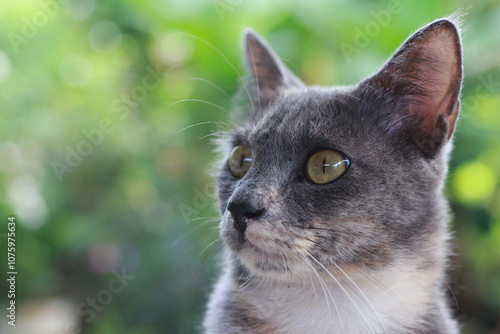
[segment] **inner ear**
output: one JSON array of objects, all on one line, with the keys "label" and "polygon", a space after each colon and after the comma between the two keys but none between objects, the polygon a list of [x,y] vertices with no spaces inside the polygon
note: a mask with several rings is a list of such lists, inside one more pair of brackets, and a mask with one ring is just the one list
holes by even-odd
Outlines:
[{"label": "inner ear", "polygon": [[252,31],[247,29],[245,33],[245,56],[251,73],[252,81],[252,91],[253,97],[260,109],[264,108],[284,91],[291,88],[297,88],[305,86],[282,62],[262,38]]},{"label": "inner ear", "polygon": [[387,130],[391,132],[400,131],[412,134],[414,142],[423,153],[432,157],[437,151],[452,135],[459,110],[459,97],[462,80],[462,67],[460,38],[457,27],[450,20],[439,20],[421,29],[408,39],[378,73],[364,83],[381,89],[392,97],[395,105],[393,115],[383,115],[392,119],[390,126]]}]

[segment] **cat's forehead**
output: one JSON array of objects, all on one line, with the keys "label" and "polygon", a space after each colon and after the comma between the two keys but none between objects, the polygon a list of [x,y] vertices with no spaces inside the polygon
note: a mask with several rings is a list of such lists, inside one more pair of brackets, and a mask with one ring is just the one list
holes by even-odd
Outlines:
[{"label": "cat's forehead", "polygon": [[356,108],[355,103],[356,99],[352,93],[352,88],[334,88],[308,87],[308,88],[291,92],[283,96],[261,113],[249,118],[237,132],[239,137],[254,145],[264,145],[271,141],[275,141],[295,143],[302,141],[334,137],[344,132],[349,125],[349,119],[353,117],[352,112]]}]

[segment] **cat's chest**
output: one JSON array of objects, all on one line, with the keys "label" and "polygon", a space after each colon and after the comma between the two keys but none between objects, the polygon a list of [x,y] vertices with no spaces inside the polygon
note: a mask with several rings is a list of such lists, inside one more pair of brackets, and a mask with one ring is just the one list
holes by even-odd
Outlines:
[{"label": "cat's chest", "polygon": [[255,315],[270,325],[277,333],[298,334],[313,333],[317,334],[398,333],[404,332],[403,324],[408,325],[414,318],[414,324],[418,327],[418,319],[426,312],[431,299],[431,287],[426,285],[409,278],[407,274],[395,271],[390,273],[386,272],[370,279],[346,280],[339,279],[336,281],[324,279],[321,283],[312,282],[310,286],[285,286],[271,288],[263,286],[258,289],[261,293],[248,292],[245,297],[255,308]]}]

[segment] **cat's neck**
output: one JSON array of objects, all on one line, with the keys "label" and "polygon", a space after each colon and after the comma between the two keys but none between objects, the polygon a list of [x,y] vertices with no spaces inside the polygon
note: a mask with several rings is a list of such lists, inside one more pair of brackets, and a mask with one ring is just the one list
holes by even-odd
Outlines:
[{"label": "cat's neck", "polygon": [[[433,312],[432,308],[441,309],[440,305],[436,305],[442,298],[437,295],[442,275],[433,268],[424,271],[416,265],[401,262],[395,263],[381,271],[344,271],[318,272],[317,276],[299,283],[271,281],[255,277],[243,278],[236,267],[227,271],[224,279],[226,283],[221,285],[233,301],[240,306],[239,311],[245,316],[255,319],[263,329],[260,333],[322,333],[416,333],[417,329],[425,328],[428,315]],[[441,321],[443,328],[455,325],[446,323],[447,315],[433,321]]]}]

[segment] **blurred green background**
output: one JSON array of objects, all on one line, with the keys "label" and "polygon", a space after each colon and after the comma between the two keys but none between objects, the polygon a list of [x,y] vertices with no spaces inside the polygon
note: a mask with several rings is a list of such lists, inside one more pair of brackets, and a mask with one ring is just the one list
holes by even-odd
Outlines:
[{"label": "blurred green background", "polygon": [[[466,7],[468,15],[464,19],[465,80],[462,109],[446,191],[454,213],[455,253],[449,284],[458,302],[457,312],[466,333],[500,333],[500,2],[492,0],[464,1],[459,0],[387,1],[313,1],[217,0],[213,1],[63,0],[9,0],[0,2],[0,240],[1,258],[0,332],[29,334],[96,333],[154,334],[159,333],[196,333],[208,293],[217,273],[217,215],[209,167],[216,158],[209,137],[241,102],[230,98],[237,91],[244,68],[240,51],[242,29],[249,26],[264,36],[291,69],[311,85],[352,84],[377,70],[404,39],[423,24]],[[17,327],[6,326],[7,288],[6,245],[7,217],[15,215],[17,224]]]}]

